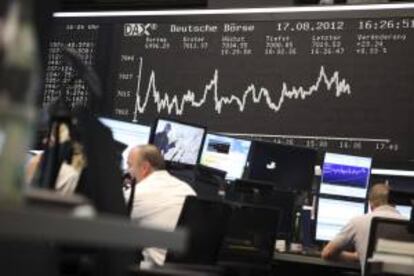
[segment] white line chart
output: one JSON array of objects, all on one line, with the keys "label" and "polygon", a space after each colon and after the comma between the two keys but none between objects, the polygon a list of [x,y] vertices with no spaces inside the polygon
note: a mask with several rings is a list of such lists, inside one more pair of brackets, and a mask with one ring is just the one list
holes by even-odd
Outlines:
[{"label": "white line chart", "polygon": [[156,72],[151,69],[146,89],[141,89],[144,59],[140,56],[139,61],[139,67],[137,79],[136,98],[133,121],[137,121],[138,115],[145,112],[149,104],[155,104],[158,113],[165,111],[170,115],[183,115],[186,108],[190,107],[195,108],[200,108],[209,100],[214,100],[214,109],[217,114],[221,114],[224,108],[229,105],[236,105],[241,114],[249,103],[257,104],[264,101],[268,109],[276,113],[281,110],[287,99],[303,101],[310,97],[324,85],[328,91],[333,91],[334,97],[339,98],[345,95],[351,95],[351,86],[347,79],[340,77],[339,71],[335,71],[331,74],[327,73],[325,66],[321,65],[318,76],[316,78],[314,83],[309,86],[289,86],[284,80],[282,83],[279,97],[275,99],[272,98],[270,90],[264,87],[259,87],[250,83],[242,93],[234,93],[229,96],[220,95],[219,88],[219,78],[220,74],[219,69],[215,69],[213,76],[210,81],[206,84],[202,92],[189,90],[181,95],[171,95],[158,89],[156,82]]}]

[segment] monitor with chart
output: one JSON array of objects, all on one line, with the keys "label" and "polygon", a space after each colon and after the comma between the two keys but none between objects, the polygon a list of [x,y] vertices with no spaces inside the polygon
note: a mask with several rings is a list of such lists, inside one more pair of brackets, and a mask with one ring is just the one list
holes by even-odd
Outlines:
[{"label": "monitor with chart", "polygon": [[319,194],[354,197],[357,198],[366,198],[368,187],[371,168],[372,159],[368,157],[364,157],[332,153],[326,153],[325,156],[322,168],[322,174]]},{"label": "monitor with chart", "polygon": [[[414,83],[413,74],[414,59],[408,58],[414,46],[414,2],[384,5],[334,5],[330,7],[315,6],[254,9],[149,10],[64,12],[55,13],[50,38],[45,88],[40,98],[44,107],[55,101],[65,91],[69,104],[87,106],[91,99],[88,85],[76,77],[74,68],[65,62],[63,49],[67,47],[77,50],[86,64],[93,67],[102,81],[103,112],[124,120],[138,120],[147,124],[160,116],[204,124],[216,131],[236,134],[248,138],[268,140],[300,146],[311,146],[321,150],[366,156],[375,156],[376,162],[406,162],[414,158],[412,118],[406,115],[412,113]],[[76,78],[72,83],[63,80]],[[393,93],[385,93],[383,88]]]},{"label": "monitor with chart", "polygon": [[361,215],[365,213],[365,203],[361,201],[353,201],[344,199],[340,199],[328,198],[320,197],[318,203],[317,209],[316,226],[316,235],[315,239],[318,241],[328,241],[335,237],[346,224],[354,217]]}]

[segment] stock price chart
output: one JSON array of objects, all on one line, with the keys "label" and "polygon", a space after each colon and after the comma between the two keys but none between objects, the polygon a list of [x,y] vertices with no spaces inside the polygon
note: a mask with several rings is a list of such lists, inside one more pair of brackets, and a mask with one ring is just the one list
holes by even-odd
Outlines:
[{"label": "stock price chart", "polygon": [[[55,43],[92,43],[93,49],[84,53],[94,53],[88,60],[96,67],[105,83],[105,94],[107,98],[106,113],[119,119],[145,124],[151,123],[159,115],[208,126],[209,130],[234,135],[239,137],[271,140],[280,143],[302,145],[328,151],[353,153],[385,160],[410,160],[414,158],[413,139],[413,123],[410,119],[414,104],[414,61],[411,57],[414,46],[414,5],[407,4],[409,8],[402,9],[392,5],[376,10],[374,5],[367,18],[367,11],[333,8],[322,11],[317,8],[287,9],[281,8],[258,12],[243,10],[230,12],[222,10],[158,13],[104,14],[75,17],[70,15],[57,16],[58,25]],[[45,92],[45,105],[54,98]],[[107,64],[104,69],[100,64]]]}]

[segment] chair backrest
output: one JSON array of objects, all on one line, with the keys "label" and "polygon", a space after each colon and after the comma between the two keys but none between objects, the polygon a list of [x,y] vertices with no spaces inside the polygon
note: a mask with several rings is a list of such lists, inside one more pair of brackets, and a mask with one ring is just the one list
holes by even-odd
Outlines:
[{"label": "chair backrest", "polygon": [[230,206],[222,202],[203,199],[196,197],[187,197],[185,202],[176,227],[185,228],[189,231],[189,237],[187,249],[185,253],[178,254],[173,252],[168,252],[167,255],[166,262],[199,264],[208,265],[216,264],[218,254],[226,228],[227,223],[231,210]]},{"label": "chair backrest", "polygon": [[270,264],[273,254],[279,219],[279,209],[246,204],[232,204],[232,213],[227,226],[227,230],[220,253],[219,258],[219,262],[228,262],[247,263],[250,265],[266,265]]},{"label": "chair backrest", "polygon": [[400,241],[414,242],[414,233],[410,232],[408,227],[410,221],[397,219],[378,217],[374,217],[371,222],[368,245],[365,264],[365,275],[369,275],[369,271],[370,269],[367,260],[373,257],[373,256],[378,239],[384,239]]}]

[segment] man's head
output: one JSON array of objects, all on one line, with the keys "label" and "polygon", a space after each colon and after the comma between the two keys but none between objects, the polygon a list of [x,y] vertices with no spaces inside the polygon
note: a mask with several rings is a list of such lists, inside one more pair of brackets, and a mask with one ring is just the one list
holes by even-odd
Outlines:
[{"label": "man's head", "polygon": [[163,158],[158,148],[153,145],[144,145],[142,146],[138,146],[131,149],[128,156],[128,161],[127,159],[129,173],[139,182],[151,174],[152,172],[165,169],[165,163]]},{"label": "man's head", "polygon": [[372,210],[376,209],[378,207],[389,204],[389,187],[387,184],[381,183],[377,183],[379,184],[374,184],[371,188],[369,194],[369,201],[371,209]]}]

